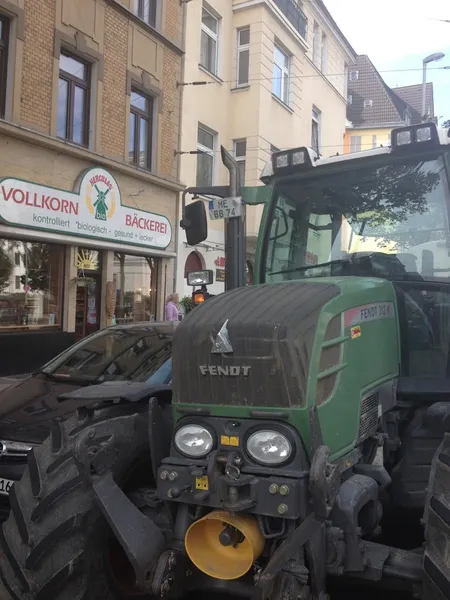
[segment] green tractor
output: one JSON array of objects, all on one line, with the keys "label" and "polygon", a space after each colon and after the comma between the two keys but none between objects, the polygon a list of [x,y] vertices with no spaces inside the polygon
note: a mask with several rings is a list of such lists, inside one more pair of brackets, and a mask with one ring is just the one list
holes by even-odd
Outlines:
[{"label": "green tractor", "polygon": [[[23,600],[180,599],[189,591],[228,594],[253,600],[326,600],[340,582],[407,593],[420,600],[450,599],[450,137],[431,123],[393,130],[391,147],[323,159],[307,148],[275,153],[261,177],[265,185],[253,191],[255,201],[265,201],[255,271],[257,285],[232,288],[197,307],[177,326],[173,347],[173,394],[171,406],[134,391],[134,406],[114,397],[64,423],[56,423],[50,440],[30,454],[28,470],[11,495],[11,515],[2,530],[1,577],[12,597]],[[198,243],[207,236],[204,203],[200,200],[185,206],[183,225],[190,243]],[[227,244],[239,254],[243,218],[239,217],[228,230]],[[227,280],[240,282],[242,266],[227,257]]]}]

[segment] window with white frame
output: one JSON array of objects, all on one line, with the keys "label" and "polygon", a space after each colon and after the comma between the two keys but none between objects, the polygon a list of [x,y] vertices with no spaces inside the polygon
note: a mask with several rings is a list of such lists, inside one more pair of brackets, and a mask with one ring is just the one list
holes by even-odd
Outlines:
[{"label": "window with white frame", "polygon": [[324,72],[326,71],[327,63],[327,37],[325,33],[322,33],[321,48],[321,71]]},{"label": "window with white frame", "polygon": [[234,140],[234,153],[236,162],[237,162],[240,174],[240,182],[243,187],[245,184],[245,176],[246,160],[247,142],[246,139]]},{"label": "window with white frame", "polygon": [[350,137],[350,149],[352,153],[361,151],[362,136],[357,136],[355,135]]},{"label": "window with white frame", "polygon": [[311,146],[318,154],[320,150],[320,123],[321,113],[317,108],[313,108],[312,113],[312,118],[311,141]]},{"label": "window with white frame", "polygon": [[218,75],[218,60],[219,38],[219,19],[203,6],[202,11],[201,34],[201,47],[200,64],[207,70],[214,75]]},{"label": "window with white frame", "polygon": [[320,32],[318,23],[314,22],[313,33],[313,61],[316,66],[320,66]]},{"label": "window with white frame", "polygon": [[247,85],[249,82],[249,67],[250,45],[250,27],[246,27],[238,30],[237,33],[237,86]]},{"label": "window with white frame", "polygon": [[213,185],[214,179],[215,155],[215,134],[199,123],[198,130],[197,152],[201,152],[197,156],[197,163],[196,186],[209,186]]},{"label": "window with white frame", "polygon": [[274,52],[273,79],[272,91],[274,95],[287,105],[289,104],[289,90],[290,68],[290,56],[275,43]]}]

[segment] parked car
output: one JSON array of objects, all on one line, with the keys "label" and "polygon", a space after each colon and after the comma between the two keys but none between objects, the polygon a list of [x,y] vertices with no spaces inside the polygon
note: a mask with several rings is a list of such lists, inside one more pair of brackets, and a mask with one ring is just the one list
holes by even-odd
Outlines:
[{"label": "parked car", "polygon": [[9,511],[8,495],[13,482],[20,479],[26,464],[27,455],[34,445],[41,443],[48,437],[53,421],[66,419],[78,409],[114,398],[114,402],[127,404],[143,397],[166,396],[169,401],[171,394],[172,364],[171,354],[173,333],[177,323],[150,323],[146,322],[112,326],[95,333],[69,348],[34,373],[0,392],[0,520],[6,518]]}]

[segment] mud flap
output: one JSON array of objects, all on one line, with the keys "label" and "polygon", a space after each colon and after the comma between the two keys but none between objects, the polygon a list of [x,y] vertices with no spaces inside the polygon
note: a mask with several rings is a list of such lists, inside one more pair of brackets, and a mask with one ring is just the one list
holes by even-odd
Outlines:
[{"label": "mud flap", "polygon": [[425,533],[424,575],[422,596],[422,600],[450,600],[450,434],[446,433],[444,439],[434,457],[431,470],[424,515]]}]

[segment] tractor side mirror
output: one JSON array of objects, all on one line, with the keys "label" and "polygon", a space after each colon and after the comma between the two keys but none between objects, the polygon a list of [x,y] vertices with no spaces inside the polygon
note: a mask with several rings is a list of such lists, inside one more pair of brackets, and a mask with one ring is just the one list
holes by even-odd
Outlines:
[{"label": "tractor side mirror", "polygon": [[201,199],[185,206],[183,218],[181,221],[180,225],[186,232],[187,245],[194,246],[202,242],[207,238],[208,232],[208,228],[206,210],[204,202]]}]

